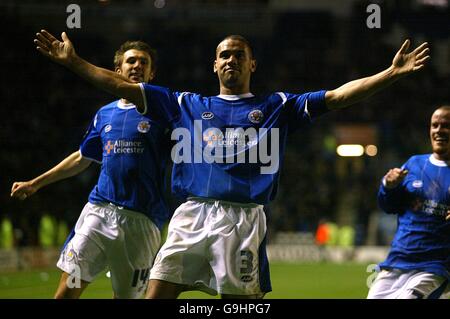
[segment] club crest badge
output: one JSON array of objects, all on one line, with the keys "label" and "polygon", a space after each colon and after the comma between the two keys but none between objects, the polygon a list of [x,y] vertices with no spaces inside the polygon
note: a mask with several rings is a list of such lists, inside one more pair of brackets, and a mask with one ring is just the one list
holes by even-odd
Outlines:
[{"label": "club crest badge", "polygon": [[259,124],[263,121],[264,117],[264,115],[262,111],[257,109],[256,110],[252,110],[248,115],[248,117],[249,121],[255,124]]},{"label": "club crest badge", "polygon": [[137,127],[138,131],[142,133],[147,133],[149,131],[150,127],[150,123],[147,121],[140,121]]},{"label": "club crest badge", "polygon": [[66,259],[67,261],[71,261],[77,258],[77,255],[73,248],[72,248],[67,252],[66,257]]}]

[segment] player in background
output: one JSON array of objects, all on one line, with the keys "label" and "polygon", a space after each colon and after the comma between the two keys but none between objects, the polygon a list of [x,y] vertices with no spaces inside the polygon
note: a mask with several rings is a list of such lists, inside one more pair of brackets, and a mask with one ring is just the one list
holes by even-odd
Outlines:
[{"label": "player in background", "polygon": [[[93,161],[101,164],[101,170],[97,184],[93,189],[71,235],[65,245],[57,265],[63,272],[54,298],[78,298],[90,282],[106,268],[110,269],[114,298],[140,298],[147,287],[149,271],[161,242],[160,230],[168,218],[168,209],[163,197],[165,168],[169,156],[167,144],[167,128],[154,120],[137,112],[135,105],[123,98],[103,107],[97,112],[78,150],[70,155],[52,169],[29,181],[23,182],[15,182],[12,187],[11,196],[22,200],[30,196],[45,186],[80,173],[86,169]],[[114,63],[116,73],[134,83],[151,81],[155,74],[156,52],[146,43],[139,41],[127,41],[115,52]]]},{"label": "player in background", "polygon": [[[93,84],[113,94],[126,97],[135,103],[139,111],[151,113],[170,123],[174,129],[172,136],[191,146],[181,152],[175,147],[172,152],[172,157],[175,162],[172,175],[172,191],[187,201],[176,210],[169,224],[168,238],[158,254],[151,272],[147,298],[175,298],[184,290],[198,289],[212,294],[219,293],[225,298],[260,298],[271,289],[265,245],[266,219],[263,206],[275,197],[285,144],[288,133],[310,122],[327,111],[339,109],[361,101],[406,75],[422,69],[429,58],[429,50],[426,43],[408,53],[410,41],[405,42],[395,56],[390,67],[375,75],[350,82],[334,90],[294,94],[281,92],[260,96],[253,95],[250,91],[251,74],[256,71],[256,63],[249,42],[241,36],[228,36],[217,46],[213,69],[219,78],[220,95],[207,97],[187,92],[177,93],[165,88],[143,84],[128,83],[112,72],[92,65],[77,55],[72,44],[64,32],[60,41],[43,29],[35,40],[38,51],[52,60],[65,66]],[[262,149],[267,140],[271,141],[269,162],[259,154],[256,162],[249,159],[257,148]],[[245,161],[235,160],[244,153]]]},{"label": "player in background", "polygon": [[386,260],[379,265],[380,272],[370,289],[368,295],[368,299],[408,299],[439,298],[447,288],[450,277],[450,187],[450,106],[443,106],[436,109],[431,118],[430,135],[432,154],[417,155],[413,156],[400,168],[391,168],[383,178],[378,195],[379,206],[387,213],[398,214],[398,224],[396,233],[391,245],[391,249]]}]

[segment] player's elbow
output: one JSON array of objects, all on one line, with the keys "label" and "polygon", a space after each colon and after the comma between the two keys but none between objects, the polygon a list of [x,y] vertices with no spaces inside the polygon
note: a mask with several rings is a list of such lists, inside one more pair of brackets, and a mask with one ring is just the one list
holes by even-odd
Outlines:
[{"label": "player's elbow", "polygon": [[328,109],[332,110],[342,108],[346,106],[345,100],[345,94],[339,89],[334,89],[336,90],[331,90],[326,92],[325,97],[326,104],[328,108]]}]

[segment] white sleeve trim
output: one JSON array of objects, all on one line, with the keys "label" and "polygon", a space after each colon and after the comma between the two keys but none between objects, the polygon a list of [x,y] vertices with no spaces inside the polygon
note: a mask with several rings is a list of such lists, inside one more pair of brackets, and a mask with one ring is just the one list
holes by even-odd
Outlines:
[{"label": "white sleeve trim", "polygon": [[144,105],[144,110],[143,112],[139,112],[139,111],[137,107],[136,109],[138,112],[138,113],[145,115],[146,114],[148,109],[146,96],[144,87],[143,83],[139,83],[139,84],[141,91],[143,99]]},{"label": "white sleeve trim", "polygon": [[283,102],[283,107],[285,103],[286,103],[287,99],[286,95],[284,94],[286,93],[280,92],[276,92],[276,94],[278,94],[281,98]]},{"label": "white sleeve trim", "polygon": [[102,161],[99,161],[93,158],[88,157],[84,155],[83,154],[81,149],[80,147],[79,151],[82,157],[89,160],[93,161],[99,164],[102,164]]},{"label": "white sleeve trim", "polygon": [[181,108],[181,106],[182,100],[185,95],[189,93],[190,92],[183,92],[179,95],[178,99],[178,103]]},{"label": "white sleeve trim", "polygon": [[306,99],[305,106],[305,112],[308,116],[311,121],[311,116],[308,109],[308,99]]},{"label": "white sleeve trim", "polygon": [[97,112],[94,118],[94,123],[93,124],[94,128],[96,128],[97,122],[98,114]]}]

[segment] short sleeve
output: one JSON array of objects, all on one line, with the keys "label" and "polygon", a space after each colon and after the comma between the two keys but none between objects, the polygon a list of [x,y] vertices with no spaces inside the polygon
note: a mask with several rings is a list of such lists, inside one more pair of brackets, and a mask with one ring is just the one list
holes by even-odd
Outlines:
[{"label": "short sleeve", "polygon": [[149,114],[153,118],[157,120],[163,120],[169,123],[179,120],[181,114],[178,99],[179,94],[173,92],[167,88],[158,86],[151,85],[144,83],[139,83],[143,94],[144,100],[144,112],[141,114]]},{"label": "short sleeve", "polygon": [[86,158],[91,159],[98,162],[102,162],[103,147],[99,130],[97,128],[100,116],[99,117],[99,113],[97,113],[86,132],[80,145],[80,151],[82,156]]},{"label": "short sleeve", "polygon": [[326,107],[325,98],[326,90],[320,90],[322,91],[310,92],[302,94],[297,94],[283,93],[286,98],[285,105],[285,109],[288,114],[288,118],[291,126],[297,127],[305,124],[310,123],[320,116],[328,112],[330,110]]}]

